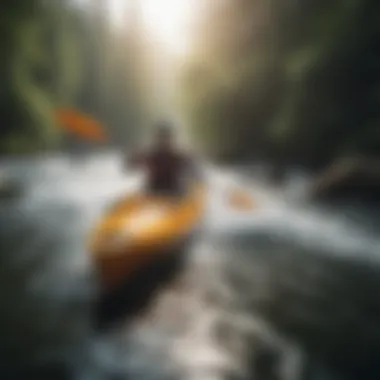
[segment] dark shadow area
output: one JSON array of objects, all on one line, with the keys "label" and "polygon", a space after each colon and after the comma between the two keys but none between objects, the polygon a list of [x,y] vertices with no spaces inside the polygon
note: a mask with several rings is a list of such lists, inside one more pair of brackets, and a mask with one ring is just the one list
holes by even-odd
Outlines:
[{"label": "dark shadow area", "polygon": [[[156,295],[160,292],[181,274],[185,267],[190,241],[181,243],[183,244],[166,252],[159,253],[157,258],[149,262],[146,266],[135,272],[128,278],[124,282],[118,289],[100,295],[95,307],[94,316],[94,326],[96,332],[103,333],[115,327],[121,323],[127,325],[129,321],[139,317],[148,310],[154,300]],[[158,257],[164,257],[163,259]]]},{"label": "dark shadow area", "polygon": [[378,359],[380,348],[380,302],[377,292],[380,286],[380,266],[371,261],[366,262],[359,251],[357,258],[348,259],[329,252],[298,249],[297,244],[250,241],[248,237],[244,243],[235,242],[232,249],[241,259],[250,261],[253,269],[248,277],[242,275],[242,271],[236,271],[240,264],[225,269],[232,287],[236,289],[237,294],[242,294],[242,306],[259,315],[272,324],[282,334],[303,347],[308,357],[324,365],[345,379],[378,379],[380,375],[380,366]]}]

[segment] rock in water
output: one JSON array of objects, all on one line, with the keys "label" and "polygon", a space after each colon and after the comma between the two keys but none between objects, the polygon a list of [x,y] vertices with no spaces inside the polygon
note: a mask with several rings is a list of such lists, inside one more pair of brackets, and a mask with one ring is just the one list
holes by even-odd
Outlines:
[{"label": "rock in water", "polygon": [[346,198],[353,198],[367,200],[373,200],[380,201],[380,158],[346,158],[337,160],[321,173],[312,184],[309,193],[310,197],[315,200],[330,200]]}]

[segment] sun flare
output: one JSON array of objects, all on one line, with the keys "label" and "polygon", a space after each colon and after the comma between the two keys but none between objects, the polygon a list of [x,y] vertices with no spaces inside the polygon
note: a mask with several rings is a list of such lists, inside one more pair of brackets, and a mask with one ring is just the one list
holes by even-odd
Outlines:
[{"label": "sun flare", "polygon": [[[187,51],[189,47],[189,39],[193,21],[199,6],[202,2],[198,0],[108,0],[112,18],[116,24],[124,21],[129,9],[139,8],[141,13],[143,26],[150,39],[170,53],[183,53]],[[74,0],[77,2],[85,0]]]},{"label": "sun flare", "polygon": [[181,53],[186,51],[188,47],[188,35],[190,26],[191,18],[194,13],[194,6],[195,0],[141,0],[142,13],[144,26],[155,40],[174,53]]}]

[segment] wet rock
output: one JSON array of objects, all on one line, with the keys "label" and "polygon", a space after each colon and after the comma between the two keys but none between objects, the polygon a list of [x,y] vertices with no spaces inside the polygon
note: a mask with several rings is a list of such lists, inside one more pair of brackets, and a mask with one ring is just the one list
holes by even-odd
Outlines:
[{"label": "wet rock", "polygon": [[380,201],[380,158],[344,158],[336,161],[324,170],[313,182],[309,190],[309,195],[312,200],[333,200],[347,198],[353,198],[365,200],[373,200]]},{"label": "wet rock", "polygon": [[0,177],[0,200],[4,200],[16,198],[22,195],[23,191],[23,186],[19,183],[15,181],[10,180],[10,179]]}]

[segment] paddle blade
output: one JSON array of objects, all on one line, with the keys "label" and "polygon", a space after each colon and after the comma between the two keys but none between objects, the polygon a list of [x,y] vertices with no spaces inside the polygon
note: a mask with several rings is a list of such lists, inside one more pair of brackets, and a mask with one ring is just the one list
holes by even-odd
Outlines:
[{"label": "paddle blade", "polygon": [[94,142],[102,142],[106,141],[106,137],[104,129],[101,124],[92,118],[86,115],[74,110],[68,109],[60,109],[56,111],[56,119],[58,124],[67,132],[72,133],[81,138]]},{"label": "paddle blade", "polygon": [[253,209],[257,206],[251,195],[244,191],[238,189],[234,189],[229,192],[228,197],[228,202],[230,206],[238,210],[243,211],[248,211]]}]

